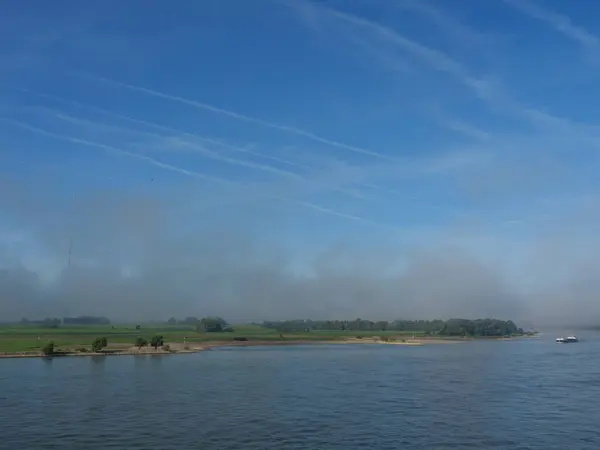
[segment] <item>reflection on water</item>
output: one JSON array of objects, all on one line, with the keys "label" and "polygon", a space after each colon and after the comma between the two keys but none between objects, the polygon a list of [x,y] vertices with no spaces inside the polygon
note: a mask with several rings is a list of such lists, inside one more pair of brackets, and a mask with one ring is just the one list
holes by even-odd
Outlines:
[{"label": "reflection on water", "polygon": [[600,411],[600,341],[593,336],[578,344],[559,346],[550,337],[523,341],[477,342],[472,344],[413,347],[391,346],[320,346],[223,349],[191,355],[93,357],[0,360],[0,419],[3,425],[1,446],[13,449],[79,448],[86,449],[257,449],[445,449],[449,448],[520,449],[600,449]]},{"label": "reflection on water", "polygon": [[107,356],[97,355],[93,355],[89,357],[92,363],[96,365],[99,364],[104,364],[104,363],[106,360]]}]

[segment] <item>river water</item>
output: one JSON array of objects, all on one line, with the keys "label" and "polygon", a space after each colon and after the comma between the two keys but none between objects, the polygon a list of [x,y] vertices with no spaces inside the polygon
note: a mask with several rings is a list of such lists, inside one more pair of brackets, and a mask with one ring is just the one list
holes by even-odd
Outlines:
[{"label": "river water", "polygon": [[600,449],[600,336],[592,335],[578,344],[555,344],[551,335],[534,339],[411,347],[387,345],[334,345],[324,346],[224,348],[191,355],[90,357],[0,360],[0,448],[13,449],[312,449],[324,450],[385,449]]}]

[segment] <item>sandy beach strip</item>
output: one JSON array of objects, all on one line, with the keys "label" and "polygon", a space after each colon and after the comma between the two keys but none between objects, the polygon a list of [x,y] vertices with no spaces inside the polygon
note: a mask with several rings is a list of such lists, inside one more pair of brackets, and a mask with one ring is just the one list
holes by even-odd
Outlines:
[{"label": "sandy beach strip", "polygon": [[231,341],[212,341],[200,343],[191,342],[185,345],[181,343],[168,343],[171,350],[167,351],[161,348],[156,350],[150,347],[139,348],[125,344],[114,344],[102,352],[91,352],[63,351],[50,356],[44,355],[40,352],[25,352],[1,353],[0,358],[17,358],[83,356],[145,356],[196,353],[222,347],[288,346],[307,345],[387,345],[410,346],[419,346],[431,344],[445,344],[466,343],[471,339],[457,339],[423,338],[387,341],[376,338],[347,338],[342,340],[282,340],[278,341],[266,340]]}]

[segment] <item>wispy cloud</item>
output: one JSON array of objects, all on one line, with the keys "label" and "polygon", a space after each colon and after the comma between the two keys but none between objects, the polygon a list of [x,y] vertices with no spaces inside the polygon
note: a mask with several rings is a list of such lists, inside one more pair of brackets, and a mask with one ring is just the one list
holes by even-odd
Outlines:
[{"label": "wispy cloud", "polygon": [[[76,144],[101,149],[110,153],[129,157],[150,164],[159,168],[192,177],[206,180],[220,184],[230,186],[238,186],[243,189],[251,188],[250,184],[243,184],[195,171],[190,170],[173,165],[161,162],[155,159],[142,154],[136,153],[119,148],[113,146],[74,137],[55,133],[44,130],[19,121],[0,117],[0,121],[22,128],[31,132],[49,137],[66,141]],[[404,231],[400,228],[385,224],[366,218],[355,215],[345,213],[309,202],[286,197],[272,193],[257,192],[253,192],[258,196],[270,199],[280,200],[307,208],[326,214],[346,219],[365,223],[376,226],[396,232]]]},{"label": "wispy cloud", "polygon": [[75,75],[81,76],[117,87],[123,88],[172,101],[184,104],[200,109],[227,116],[239,120],[297,135],[324,144],[357,153],[370,156],[384,160],[394,160],[389,155],[328,139],[308,131],[293,127],[274,123],[218,107],[179,96],[172,95],[143,87],[120,82],[95,75],[89,74],[76,73]]},{"label": "wispy cloud", "polygon": [[[531,125],[542,128],[546,131],[556,129],[552,126],[548,126],[548,121],[552,120],[555,124],[559,123],[564,129],[573,130],[573,126],[565,120],[549,113],[531,106],[524,105],[512,96],[510,90],[502,82],[501,77],[497,74],[487,77],[480,77],[473,75],[472,71],[462,63],[440,50],[432,48],[406,36],[394,29],[363,17],[305,0],[301,0],[310,5],[314,14],[319,14],[324,18],[333,19],[345,24],[369,31],[375,37],[395,46],[413,56],[425,67],[446,74],[472,92],[474,96],[489,106],[491,111],[509,116],[526,122]],[[589,34],[585,42],[591,42],[595,39]],[[445,22],[453,23],[453,19],[446,15]],[[390,54],[389,59],[393,61],[397,56]],[[291,2],[282,0],[291,7]],[[354,39],[362,39],[358,35]],[[436,10],[436,14],[443,14]],[[513,0],[504,0],[508,2]]]},{"label": "wispy cloud", "polygon": [[139,154],[112,146],[70,136],[58,134],[35,127],[23,122],[3,117],[0,117],[0,121],[13,125],[34,133],[45,136],[70,142],[75,144],[102,149],[107,152],[121,156],[125,156],[143,161],[159,168],[180,173],[184,175],[200,178],[218,183],[230,184],[234,183],[213,176],[201,174],[197,172],[191,171],[165,163],[163,163],[145,155]]},{"label": "wispy cloud", "polygon": [[62,112],[50,110],[55,118],[72,123],[85,125],[100,129],[105,128],[116,130],[141,137],[153,139],[155,143],[167,142],[167,148],[188,148],[206,158],[252,169],[258,170],[296,180],[301,180],[307,182],[311,181],[296,173],[264,164],[258,164],[251,161],[243,160],[226,156],[212,150],[206,146],[179,136],[166,136],[162,134],[136,130],[119,126],[108,125],[85,119],[77,118],[69,115]]},{"label": "wispy cloud", "polygon": [[[110,129],[129,134],[154,139],[150,145],[146,141],[138,145],[141,151],[146,151],[149,147],[169,151],[186,149],[215,160],[268,172],[312,184],[318,189],[326,189],[328,185],[334,190],[358,199],[369,200],[374,200],[356,190],[352,190],[336,185],[329,175],[329,182],[325,183],[316,179],[310,179],[298,173],[264,164],[259,164],[222,155],[214,150],[210,150],[206,145],[211,145],[240,153],[252,155],[289,166],[314,172],[318,171],[313,167],[253,150],[225,143],[217,139],[207,137],[151,122],[133,118],[82,103],[47,94],[35,93],[36,95],[96,112],[111,118],[136,124],[168,133],[169,134],[159,134],[91,121],[86,119],[78,118],[46,108],[42,109],[52,112],[54,117],[74,123],[84,124],[99,129]],[[34,93],[30,90],[20,89],[22,92]]]},{"label": "wispy cloud", "polygon": [[[205,10],[186,11],[174,27],[189,19],[186,36],[161,26],[163,6],[136,18],[117,34],[110,18],[95,18],[87,40],[70,46],[52,19],[39,19],[40,36],[59,36],[51,45],[25,47],[49,65],[37,73],[22,67],[1,78],[0,102],[3,149],[0,155],[0,314],[100,313],[119,318],[159,318],[172,314],[224,314],[229,320],[303,316],[336,317],[350,316],[411,317],[497,315],[509,318],[563,319],[574,310],[572,321],[598,314],[598,266],[597,210],[600,131],[593,108],[575,108],[563,97],[585,98],[569,77],[585,65],[561,73],[560,93],[544,92],[537,83],[540,73],[525,73],[516,62],[535,57],[555,68],[559,63],[534,39],[525,47],[501,35],[526,39],[530,32],[501,14],[488,22],[490,11],[507,5],[470,2],[471,8],[419,0],[332,2],[279,0],[290,8],[274,9],[272,2],[257,2],[242,19],[255,33],[240,32],[236,17],[226,8],[213,8],[204,27]],[[566,16],[540,9],[542,3],[505,1],[593,53],[598,38]],[[63,269],[69,240],[74,242],[73,266]],[[211,100],[217,86],[233,101]],[[27,36],[26,30],[11,25],[7,34]],[[102,158],[103,151],[120,158]],[[422,107],[434,103],[438,110]]]},{"label": "wispy cloud", "polygon": [[491,139],[491,134],[472,125],[468,123],[462,121],[458,119],[449,119],[447,120],[443,120],[442,124],[449,129],[455,131],[464,135],[472,139],[482,141],[487,141]]},{"label": "wispy cloud", "polygon": [[322,6],[320,6],[321,12],[337,19],[356,26],[367,29],[374,33],[379,37],[398,46],[418,58],[421,62],[438,71],[450,74],[463,84],[472,89],[479,90],[482,82],[471,76],[465,68],[459,63],[440,51],[428,47],[406,37],[388,27],[382,25],[373,21],[344,12]]},{"label": "wispy cloud", "polygon": [[435,24],[437,29],[445,33],[446,36],[465,47],[482,49],[494,42],[495,36],[489,32],[483,33],[473,29],[458,20],[449,13],[436,7],[431,3],[425,0],[399,0],[389,3],[390,8],[397,9],[401,11],[412,11],[425,17]]},{"label": "wispy cloud", "polygon": [[577,42],[588,50],[597,52],[600,48],[600,38],[582,27],[574,24],[570,17],[564,14],[557,13],[541,7],[532,1],[526,0],[504,0],[505,3],[534,19],[538,20],[546,24],[556,31]]},{"label": "wispy cloud", "polygon": [[45,93],[35,92],[29,89],[21,88],[14,88],[18,91],[32,94],[39,97],[57,101],[64,104],[71,105],[115,119],[162,131],[182,137],[190,138],[195,141],[199,141],[228,149],[237,152],[245,153],[287,165],[294,166],[298,168],[307,168],[307,166],[269,154],[260,152],[247,148],[229,144],[220,140],[185,131],[172,127],[128,116],[77,101]]},{"label": "wispy cloud", "polygon": [[[412,159],[394,158],[394,163],[378,164],[365,164],[358,166],[346,164],[332,164],[321,162],[322,158],[315,164],[306,164],[257,151],[226,143],[218,139],[210,138],[172,127],[115,113],[101,108],[64,98],[19,88],[20,91],[92,111],[110,118],[165,132],[163,135],[106,124],[68,116],[63,113],[55,114],[57,118],[96,126],[100,129],[111,128],[129,134],[154,138],[150,148],[172,151],[176,142],[176,149],[187,149],[201,153],[206,157],[269,172],[296,179],[312,185],[314,190],[330,189],[361,200],[381,202],[378,198],[368,195],[362,189],[366,188],[386,193],[392,193],[406,198],[406,194],[376,183],[382,179],[397,179],[422,175],[451,172],[465,168],[489,164],[488,156],[467,151],[453,149],[442,154],[429,158]],[[207,148],[207,144],[240,153],[259,157],[301,170],[307,175],[262,164],[258,164],[224,156]],[[142,152],[147,144],[143,143],[139,145]],[[351,185],[355,188],[345,187]]]}]

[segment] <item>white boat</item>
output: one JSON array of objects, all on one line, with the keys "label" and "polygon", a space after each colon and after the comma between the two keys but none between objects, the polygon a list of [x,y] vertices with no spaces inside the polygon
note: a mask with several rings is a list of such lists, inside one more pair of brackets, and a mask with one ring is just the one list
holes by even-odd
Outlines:
[{"label": "white boat", "polygon": [[577,337],[575,336],[569,336],[565,338],[564,337],[560,337],[556,338],[556,343],[572,343],[577,342],[579,341]]}]

